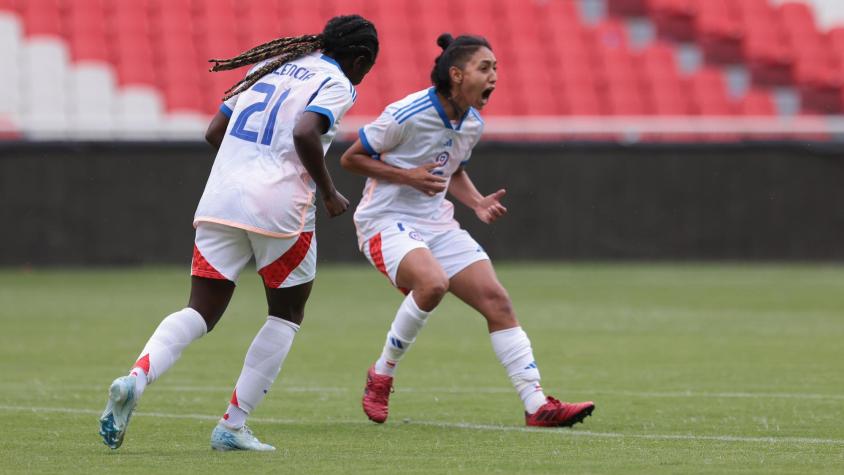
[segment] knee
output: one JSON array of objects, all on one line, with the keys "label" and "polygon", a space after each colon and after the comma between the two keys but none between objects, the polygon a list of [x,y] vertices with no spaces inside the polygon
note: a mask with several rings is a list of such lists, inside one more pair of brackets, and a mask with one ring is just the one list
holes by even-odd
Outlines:
[{"label": "knee", "polygon": [[443,273],[439,274],[440,273],[427,276],[414,286],[412,290],[419,306],[425,309],[433,309],[441,300],[448,290],[449,284],[447,276]]},{"label": "knee", "polygon": [[210,333],[215,327],[222,317],[223,312],[215,310],[211,308],[203,308],[203,306],[193,304],[195,305],[189,305],[189,307],[195,310],[203,319],[205,323],[206,327],[206,333]]},{"label": "knee", "polygon": [[296,325],[301,325],[304,319],[304,308],[299,307],[291,308],[279,308],[270,306],[268,309],[268,315],[290,322]]},{"label": "knee", "polygon": [[485,317],[489,320],[494,320],[499,323],[505,324],[516,323],[512,302],[507,292],[504,288],[500,286],[482,290],[482,305]]}]

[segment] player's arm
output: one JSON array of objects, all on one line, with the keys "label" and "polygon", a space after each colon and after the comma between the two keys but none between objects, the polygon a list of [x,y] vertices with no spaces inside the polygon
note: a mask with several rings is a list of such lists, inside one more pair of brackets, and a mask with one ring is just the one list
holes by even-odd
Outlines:
[{"label": "player's arm", "polygon": [[483,222],[489,224],[506,214],[507,210],[498,200],[505,195],[506,189],[501,189],[489,195],[484,196],[479,192],[470,178],[464,167],[461,166],[452,176],[448,188],[449,193],[461,203],[474,210],[476,215]]},{"label": "player's arm", "polygon": [[212,119],[206,131],[205,136],[206,141],[216,149],[219,149],[228,126],[229,120],[229,116],[218,110],[216,114]]},{"label": "player's arm", "polygon": [[300,118],[293,130],[293,140],[296,151],[301,162],[312,178],[321,194],[329,215],[333,217],[343,213],[349,206],[348,200],[336,190],[332,179],[325,165],[321,135],[327,132],[330,125],[327,116],[315,112],[305,111]]},{"label": "player's arm", "polygon": [[433,162],[424,166],[411,169],[404,169],[392,166],[374,158],[372,154],[365,148],[359,138],[342,156],[340,162],[343,168],[350,172],[379,180],[410,186],[431,196],[446,190],[446,178],[434,175],[429,172],[438,166]]}]

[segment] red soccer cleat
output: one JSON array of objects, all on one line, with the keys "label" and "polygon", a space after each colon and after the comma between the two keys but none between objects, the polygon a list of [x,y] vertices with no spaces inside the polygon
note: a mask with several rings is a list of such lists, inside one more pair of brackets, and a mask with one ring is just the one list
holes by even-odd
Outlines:
[{"label": "red soccer cleat", "polygon": [[376,374],[373,366],[369,368],[367,375],[367,380],[362,401],[363,410],[371,421],[378,423],[384,423],[388,416],[388,403],[389,397],[392,391],[393,378],[389,376]]},{"label": "red soccer cleat", "polygon": [[552,397],[548,396],[545,404],[538,409],[534,414],[525,413],[526,426],[549,427],[570,427],[586,418],[594,411],[595,407],[593,402],[568,403],[560,401]]}]

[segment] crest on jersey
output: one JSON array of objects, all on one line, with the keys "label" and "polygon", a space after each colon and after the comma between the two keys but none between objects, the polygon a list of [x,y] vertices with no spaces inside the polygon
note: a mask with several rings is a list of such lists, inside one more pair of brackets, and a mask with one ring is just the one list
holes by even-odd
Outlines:
[{"label": "crest on jersey", "polygon": [[445,151],[441,153],[436,157],[436,161],[437,165],[441,167],[446,165],[448,162],[450,158],[450,156],[449,152]]}]

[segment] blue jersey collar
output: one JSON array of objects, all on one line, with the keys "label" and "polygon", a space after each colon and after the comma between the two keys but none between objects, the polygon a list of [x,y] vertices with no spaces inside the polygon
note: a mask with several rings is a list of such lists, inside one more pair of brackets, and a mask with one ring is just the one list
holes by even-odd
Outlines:
[{"label": "blue jersey collar", "polygon": [[[428,88],[428,94],[445,127],[448,129],[454,129],[441,103],[434,87]],[[456,130],[460,130],[465,119],[473,108],[470,107],[463,115],[458,122]]]},{"label": "blue jersey collar", "polygon": [[342,69],[339,64],[336,60],[324,54],[321,54],[320,58],[323,60],[332,64],[342,71]]}]

